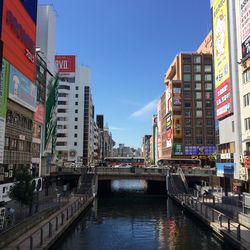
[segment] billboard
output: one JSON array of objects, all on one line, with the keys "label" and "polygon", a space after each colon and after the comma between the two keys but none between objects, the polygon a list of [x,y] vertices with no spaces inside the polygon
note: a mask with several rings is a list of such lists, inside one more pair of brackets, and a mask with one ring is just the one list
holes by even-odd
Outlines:
[{"label": "billboard", "polygon": [[166,131],[166,146],[167,148],[172,146],[172,130],[170,129]]},{"label": "billboard", "polygon": [[34,120],[39,123],[44,124],[45,114],[45,108],[43,104],[39,103],[38,103],[36,107],[35,113],[34,116]]},{"label": "billboard", "polygon": [[183,135],[182,130],[182,117],[180,116],[175,116],[173,120],[174,134],[174,138],[182,138]]},{"label": "billboard", "polygon": [[241,24],[241,33],[242,51],[242,58],[243,58],[247,57],[250,53],[250,1],[248,0],[240,0],[240,6]]},{"label": "billboard", "polygon": [[2,61],[0,85],[0,164],[3,164],[4,151],[5,137],[5,126],[7,107],[7,100],[8,92],[9,72],[9,65],[7,61],[3,59]]},{"label": "billboard", "polygon": [[205,154],[205,155],[209,155],[214,153],[216,149],[216,146],[185,146],[185,155],[191,155],[195,156]]},{"label": "billboard", "polygon": [[182,102],[181,104],[181,88],[173,88],[173,105],[176,106],[181,106]]},{"label": "billboard", "polygon": [[27,108],[33,111],[37,110],[36,109],[37,93],[37,86],[34,84],[12,65],[10,65],[9,84],[9,98]]},{"label": "billboard", "polygon": [[232,107],[232,100],[230,92],[231,88],[230,68],[229,47],[229,41],[228,37],[229,33],[228,28],[229,30],[228,23],[228,8],[226,0],[215,0],[213,4],[212,13],[213,11],[213,27],[214,49],[214,67],[215,75],[216,97],[216,115],[217,119],[222,119],[233,112]]},{"label": "billboard", "polygon": [[76,57],[73,55],[56,55],[55,57],[55,61],[58,69],[58,73],[61,75],[69,76],[70,75],[73,73],[75,73],[75,69]]},{"label": "billboard", "polygon": [[183,155],[183,148],[182,144],[174,144],[174,155]]},{"label": "billboard", "polygon": [[34,82],[35,80],[35,52],[36,30],[36,26],[34,22],[20,1],[5,0],[3,7],[2,32],[1,37],[4,44],[3,51],[3,57],[7,60],[13,65],[23,74],[30,80]]}]

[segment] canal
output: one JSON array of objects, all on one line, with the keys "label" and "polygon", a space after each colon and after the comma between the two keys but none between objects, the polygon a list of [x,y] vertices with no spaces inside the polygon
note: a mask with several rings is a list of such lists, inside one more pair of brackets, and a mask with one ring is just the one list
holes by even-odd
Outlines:
[{"label": "canal", "polygon": [[170,199],[165,196],[156,195],[111,193],[98,197],[86,213],[82,215],[79,219],[56,244],[50,249],[57,250],[78,250],[82,249],[87,250],[123,250],[127,249],[132,250],[137,249],[141,250],[168,249],[172,250],[187,249],[195,250],[226,249],[233,249],[233,247],[220,240],[208,229],[201,223],[195,220],[191,219],[190,215],[184,213],[181,208]]}]

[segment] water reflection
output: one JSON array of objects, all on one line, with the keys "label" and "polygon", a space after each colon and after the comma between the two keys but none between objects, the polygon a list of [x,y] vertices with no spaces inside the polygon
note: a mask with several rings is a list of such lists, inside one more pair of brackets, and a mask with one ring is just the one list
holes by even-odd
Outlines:
[{"label": "water reflection", "polygon": [[77,222],[63,239],[55,246],[51,249],[69,250],[67,249],[82,249],[91,250],[96,249],[100,250],[121,249],[127,249],[131,250],[136,249],[142,250],[147,249],[168,249],[172,250],[191,249],[203,250],[218,249],[232,249],[212,235],[212,233],[201,224],[198,224],[185,215],[182,210],[171,201],[162,196],[132,195],[122,194],[98,198],[90,210]]}]

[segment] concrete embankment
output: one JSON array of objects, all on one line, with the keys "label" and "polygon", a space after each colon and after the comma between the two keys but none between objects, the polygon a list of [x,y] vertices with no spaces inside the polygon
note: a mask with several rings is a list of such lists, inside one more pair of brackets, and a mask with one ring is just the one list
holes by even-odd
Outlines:
[{"label": "concrete embankment", "polygon": [[250,250],[250,229],[235,221],[228,217],[224,214],[200,202],[194,197],[184,194],[179,194],[173,195],[168,195],[178,203],[188,212],[194,216],[201,221],[217,234],[220,238],[229,242],[239,249]]},{"label": "concrete embankment", "polygon": [[69,203],[62,208],[28,231],[13,242],[9,245],[3,248],[9,250],[14,249],[22,250],[31,249],[29,250],[38,249],[49,249],[55,243],[80,215],[80,214],[84,212],[87,208],[93,201],[96,196],[92,195],[90,196],[82,196],[72,197]]}]

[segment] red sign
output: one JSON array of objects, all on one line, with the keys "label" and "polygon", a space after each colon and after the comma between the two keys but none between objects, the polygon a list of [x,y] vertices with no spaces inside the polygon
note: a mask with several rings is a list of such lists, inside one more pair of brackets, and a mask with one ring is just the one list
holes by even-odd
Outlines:
[{"label": "red sign", "polygon": [[4,45],[3,50],[3,57],[8,61],[14,66],[30,80],[33,81],[35,80],[35,52],[36,30],[36,26],[34,22],[23,6],[20,1],[5,0],[3,8],[2,31],[2,40]]},{"label": "red sign", "polygon": [[34,116],[34,120],[39,123],[44,124],[45,113],[45,109],[43,104],[39,103],[38,103],[36,108]]},{"label": "red sign", "polygon": [[230,78],[226,79],[221,85],[216,88],[216,109],[217,119],[220,119],[232,113],[231,91]]},{"label": "red sign", "polygon": [[250,156],[246,156],[245,158],[244,156],[244,161],[243,164],[244,162],[244,167],[249,168],[250,168]]},{"label": "red sign", "polygon": [[56,56],[55,57],[55,61],[57,65],[59,74],[60,73],[75,73],[75,60],[76,60],[74,55],[58,55]]}]

